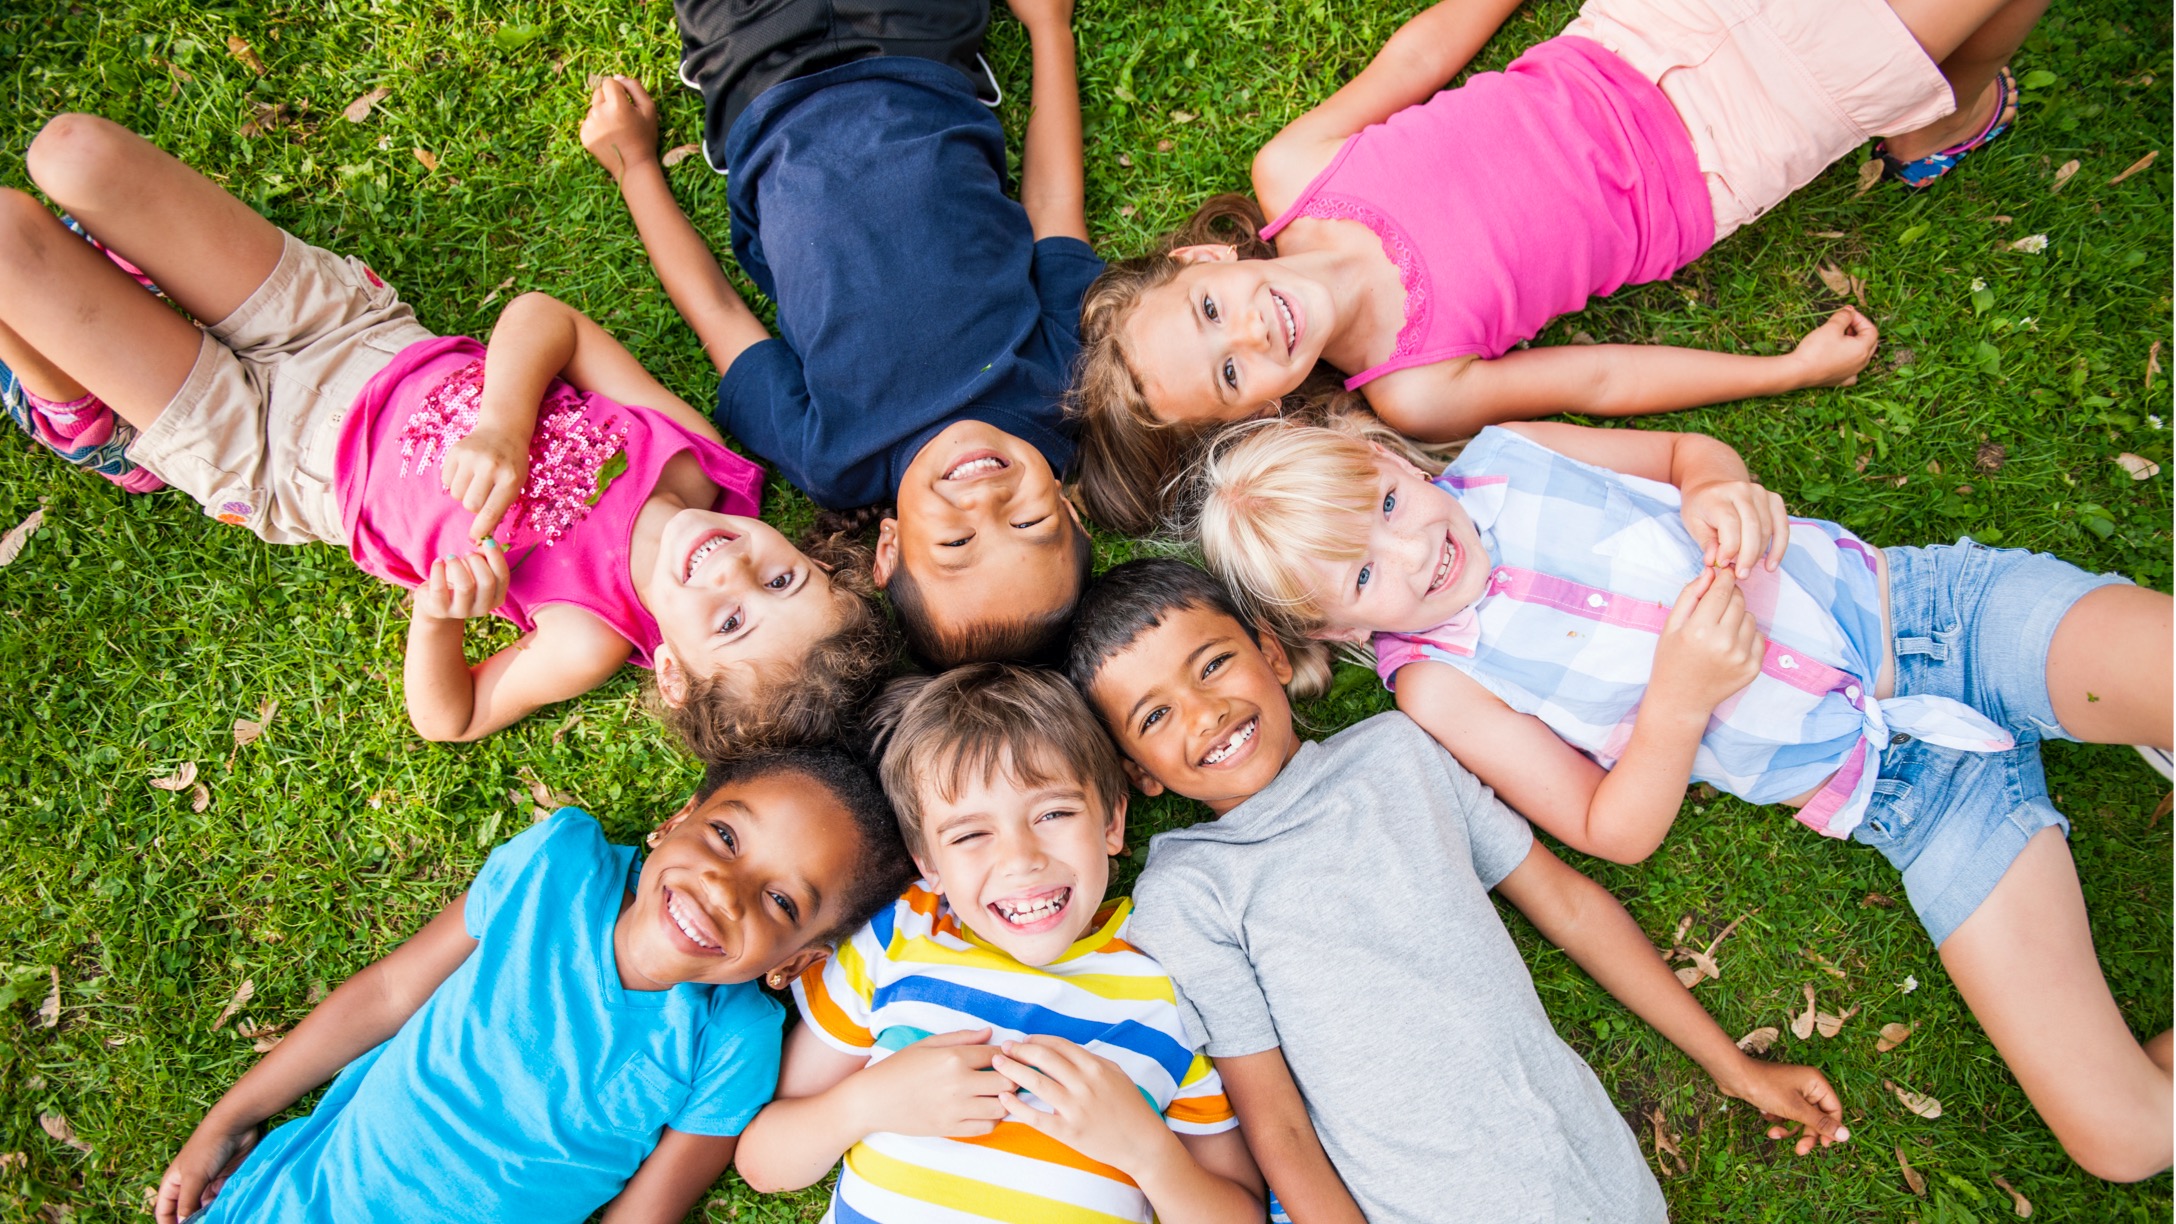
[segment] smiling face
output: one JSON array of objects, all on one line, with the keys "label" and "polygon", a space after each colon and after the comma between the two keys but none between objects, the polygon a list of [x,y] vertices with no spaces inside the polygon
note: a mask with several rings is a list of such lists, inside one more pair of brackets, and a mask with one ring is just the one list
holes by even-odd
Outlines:
[{"label": "smiling face", "polygon": [[1237,259],[1228,247],[1194,247],[1173,254],[1191,260],[1171,281],[1145,292],[1122,326],[1124,345],[1153,415],[1167,423],[1203,423],[1249,419],[1271,410],[1274,401],[1298,388],[1315,366],[1333,326],[1335,304],[1326,286],[1271,259]]},{"label": "smiling face", "polygon": [[1324,627],[1315,635],[1326,640],[1362,641],[1375,632],[1420,632],[1444,623],[1479,599],[1486,586],[1491,565],[1470,516],[1453,496],[1403,459],[1376,449],[1378,496],[1361,556],[1354,560],[1315,560],[1310,563]]},{"label": "smiling face", "polygon": [[968,625],[1025,621],[1069,605],[1078,594],[1077,518],[1046,458],[1029,442],[984,422],[956,421],[923,446],[908,467],[897,493],[897,518],[883,521],[876,550],[875,575],[879,584],[889,588],[902,567],[912,576],[921,606],[940,635],[952,636]]},{"label": "smiling face", "polygon": [[735,665],[793,663],[803,658],[815,642],[837,630],[842,620],[831,576],[770,526],[755,519],[691,509],[674,514],[661,530],[655,568],[640,595],[656,622],[663,643],[655,653],[659,689],[669,703],[683,700],[690,675],[712,675]]},{"label": "smiling face", "polygon": [[1088,931],[1109,883],[1109,857],[1123,848],[1124,797],[1111,809],[1086,782],[1062,776],[1036,784],[1017,781],[1009,754],[988,771],[972,771],[958,779],[957,793],[948,797],[935,785],[919,788],[922,851],[915,859],[926,880],[945,897],[960,921],[977,936],[1028,966],[1051,964]]},{"label": "smiling face", "polygon": [[633,898],[622,911],[613,933],[615,954],[623,985],[632,990],[662,990],[682,981],[724,984],[751,981],[777,969],[790,976],[822,956],[823,948],[809,946],[843,918],[842,893],[866,848],[851,816],[824,787],[796,771],[778,770],[724,786],[701,803],[693,802],[665,824],[642,868]]},{"label": "smiling face", "polygon": [[1165,789],[1201,801],[1220,816],[1269,784],[1299,747],[1284,686],[1293,674],[1282,647],[1266,634],[1259,645],[1229,614],[1196,606],[1177,608],[1103,663],[1091,682],[1088,695],[1129,761],[1129,771],[1144,793],[1155,795]]}]

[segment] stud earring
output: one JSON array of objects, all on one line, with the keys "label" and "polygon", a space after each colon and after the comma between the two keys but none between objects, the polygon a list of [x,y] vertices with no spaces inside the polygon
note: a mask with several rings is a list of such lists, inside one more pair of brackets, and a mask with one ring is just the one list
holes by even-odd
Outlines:
[{"label": "stud earring", "polygon": [[774,991],[783,989],[785,985],[784,974],[774,971],[766,976],[766,984]]},{"label": "stud earring", "polygon": [[663,833],[663,829],[654,829],[645,836],[645,844],[647,848],[654,850],[661,840]]}]

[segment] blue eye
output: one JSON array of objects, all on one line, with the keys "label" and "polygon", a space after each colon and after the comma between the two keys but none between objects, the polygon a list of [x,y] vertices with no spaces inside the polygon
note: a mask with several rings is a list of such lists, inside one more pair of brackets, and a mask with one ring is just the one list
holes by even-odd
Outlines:
[{"label": "blue eye", "polygon": [[1370,580],[1372,573],[1372,564],[1362,567],[1359,572],[1356,584],[1356,588],[1364,588]]},{"label": "blue eye", "polygon": [[1392,512],[1396,504],[1397,499],[1396,494],[1393,492],[1385,495],[1382,505],[1383,513],[1387,516]]}]

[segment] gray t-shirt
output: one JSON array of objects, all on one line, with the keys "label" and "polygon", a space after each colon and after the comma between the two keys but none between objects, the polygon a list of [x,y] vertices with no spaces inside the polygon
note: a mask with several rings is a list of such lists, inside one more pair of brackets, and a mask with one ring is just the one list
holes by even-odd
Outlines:
[{"label": "gray t-shirt", "polygon": [[1523,861],[1533,844],[1529,827],[1402,713],[1386,713],[1299,751],[1273,783],[1220,819],[1158,835],[1136,889],[1129,939],[1159,960],[1182,990],[1189,1020],[1215,1058],[1281,1048],[1326,1152],[1370,1221],[1662,1221],[1666,1205],[1633,1135],[1591,1070],[1554,1032],[1488,891]]}]

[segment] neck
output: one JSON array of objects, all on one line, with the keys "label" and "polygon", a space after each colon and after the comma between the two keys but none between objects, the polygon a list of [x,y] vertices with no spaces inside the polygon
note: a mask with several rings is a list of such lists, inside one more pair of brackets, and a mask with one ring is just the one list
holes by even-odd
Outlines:
[{"label": "neck", "polygon": [[[1341,222],[1310,218],[1305,247],[1279,259],[1326,286],[1332,298],[1336,325],[1324,339],[1323,358],[1348,373],[1355,373],[1387,357],[1405,320],[1405,294],[1402,280],[1375,233],[1359,222]],[[1291,230],[1279,236],[1280,249]]]}]

